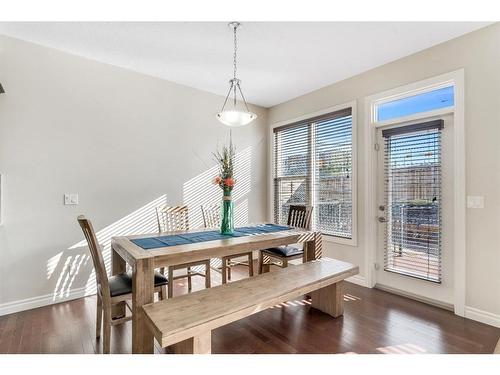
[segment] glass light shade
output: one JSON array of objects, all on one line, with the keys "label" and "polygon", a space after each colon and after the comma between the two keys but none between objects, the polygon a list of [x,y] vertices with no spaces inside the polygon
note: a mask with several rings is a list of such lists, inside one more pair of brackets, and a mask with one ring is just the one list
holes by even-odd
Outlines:
[{"label": "glass light shade", "polygon": [[236,127],[243,126],[248,124],[257,118],[257,115],[251,112],[240,111],[236,110],[227,110],[220,112],[216,115],[218,120],[222,123],[230,127]]}]

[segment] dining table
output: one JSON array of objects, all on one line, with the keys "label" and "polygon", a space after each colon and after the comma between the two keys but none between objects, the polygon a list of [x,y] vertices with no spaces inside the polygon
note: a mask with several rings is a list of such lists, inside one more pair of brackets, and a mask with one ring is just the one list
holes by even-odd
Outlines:
[{"label": "dining table", "polygon": [[[132,353],[154,353],[154,339],[152,333],[147,327],[144,312],[141,306],[154,302],[154,277],[155,269],[238,254],[245,252],[254,251],[281,246],[303,243],[303,263],[322,257],[322,236],[320,232],[272,224],[262,223],[234,229],[234,234],[222,235],[215,229],[195,229],[184,231],[153,233],[113,237],[111,243],[112,275],[125,272],[128,264],[132,270]],[[114,307],[113,316],[125,316],[125,304]],[[269,265],[262,272],[268,271]]]}]

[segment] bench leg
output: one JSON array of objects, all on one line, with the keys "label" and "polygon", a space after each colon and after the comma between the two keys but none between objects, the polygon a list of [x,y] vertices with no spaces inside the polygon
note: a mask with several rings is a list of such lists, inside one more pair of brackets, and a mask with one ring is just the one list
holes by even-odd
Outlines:
[{"label": "bench leg", "polygon": [[343,281],[339,281],[339,282],[315,291],[311,292],[311,306],[336,318],[343,315]]},{"label": "bench leg", "polygon": [[211,354],[211,331],[208,331],[192,338],[183,341],[173,345],[169,347],[169,352],[173,354]]}]

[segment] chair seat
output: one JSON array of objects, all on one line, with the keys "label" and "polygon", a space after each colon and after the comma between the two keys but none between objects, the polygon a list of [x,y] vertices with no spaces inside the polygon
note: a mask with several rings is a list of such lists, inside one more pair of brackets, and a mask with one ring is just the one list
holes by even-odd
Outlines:
[{"label": "chair seat", "polygon": [[[127,294],[132,293],[132,272],[115,275],[108,278],[109,285],[111,297],[114,297]],[[168,278],[160,273],[159,272],[155,272],[154,282],[156,287],[168,284]]]},{"label": "chair seat", "polygon": [[303,253],[303,249],[298,247],[292,246],[280,246],[278,247],[270,248],[263,250],[265,252],[270,254],[271,255],[276,255],[282,257],[290,257],[300,255]]}]

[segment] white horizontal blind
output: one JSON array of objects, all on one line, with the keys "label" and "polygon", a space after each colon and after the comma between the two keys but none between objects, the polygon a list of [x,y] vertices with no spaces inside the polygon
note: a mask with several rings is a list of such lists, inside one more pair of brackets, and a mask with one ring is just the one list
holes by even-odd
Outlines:
[{"label": "white horizontal blind", "polygon": [[352,238],[352,117],[351,108],[274,129],[274,214],[276,223],[286,224],[290,204],[313,205],[313,229],[327,234],[344,238]]},{"label": "white horizontal blind", "polygon": [[290,205],[309,205],[310,163],[310,128],[307,123],[303,123],[288,127],[274,133],[274,146],[275,160],[274,171],[275,207],[274,214],[276,223],[286,224]]},{"label": "white horizontal blind", "polygon": [[385,141],[385,190],[387,217],[385,241],[385,270],[435,282],[441,282],[441,131],[443,124],[441,120],[382,131]]},{"label": "white horizontal blind", "polygon": [[352,238],[352,188],[351,184],[352,176],[352,116],[350,111],[341,113],[313,123],[314,135],[314,175],[313,186],[314,224],[317,230],[327,234],[348,239]]}]

